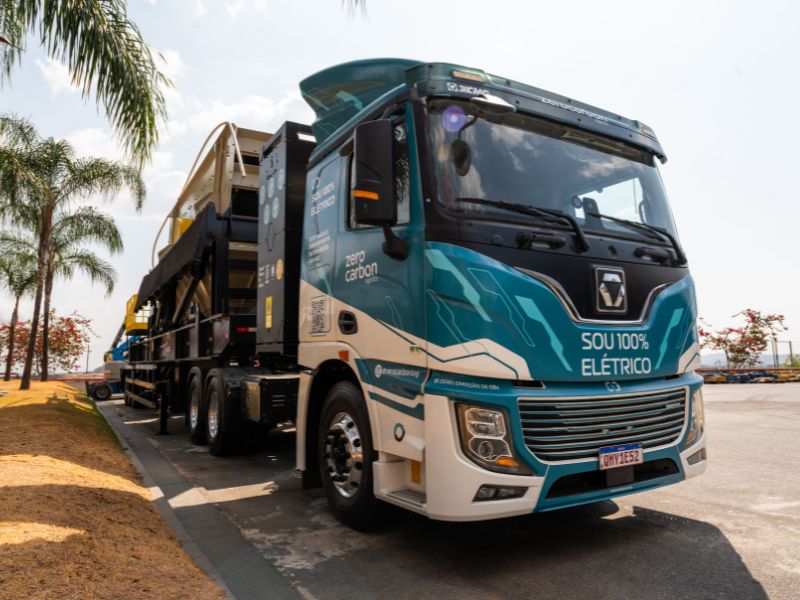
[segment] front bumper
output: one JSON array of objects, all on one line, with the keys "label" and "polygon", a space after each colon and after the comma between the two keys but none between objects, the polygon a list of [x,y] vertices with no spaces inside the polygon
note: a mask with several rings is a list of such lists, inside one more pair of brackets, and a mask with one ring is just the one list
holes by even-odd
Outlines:
[{"label": "front bumper", "polygon": [[[684,448],[687,426],[682,430],[676,441],[669,445],[643,451],[646,465],[671,466],[661,474],[655,471],[644,473],[633,483],[610,487],[588,484],[598,479],[598,462],[594,459],[553,462],[541,462],[522,442],[522,431],[516,407],[519,397],[531,397],[531,390],[509,386],[500,390],[485,391],[476,386],[438,393],[425,393],[425,441],[426,504],[419,511],[434,519],[460,521],[491,519],[551,510],[600,501],[669,485],[700,474],[706,469],[706,459],[689,465],[688,459],[705,448],[706,440],[705,432],[690,448]],[[534,476],[522,476],[493,473],[476,465],[463,455],[459,441],[454,406],[455,400],[504,408],[510,419],[516,454],[531,467]],[[688,387],[690,399],[702,383],[700,377],[691,373],[670,381],[624,382],[625,391],[649,392],[683,386]],[[473,501],[480,485],[528,487],[528,491],[520,498],[483,501]],[[568,386],[574,395],[610,394],[604,387],[593,383],[534,390],[539,395],[565,395]],[[587,481],[573,493],[563,485],[556,486],[561,478],[571,478],[563,481]],[[686,424],[690,422],[692,404],[689,400],[686,410]],[[439,391],[434,376],[428,388],[431,392]]]}]

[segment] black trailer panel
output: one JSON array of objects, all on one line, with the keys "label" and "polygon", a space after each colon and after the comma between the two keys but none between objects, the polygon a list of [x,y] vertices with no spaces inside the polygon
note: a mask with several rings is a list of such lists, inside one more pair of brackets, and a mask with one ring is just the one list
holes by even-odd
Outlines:
[{"label": "black trailer panel", "polygon": [[263,148],[261,161],[259,203],[260,215],[258,223],[258,263],[257,350],[262,353],[296,357],[298,340],[298,313],[303,211],[305,194],[305,165],[315,144],[309,127],[287,121]]}]

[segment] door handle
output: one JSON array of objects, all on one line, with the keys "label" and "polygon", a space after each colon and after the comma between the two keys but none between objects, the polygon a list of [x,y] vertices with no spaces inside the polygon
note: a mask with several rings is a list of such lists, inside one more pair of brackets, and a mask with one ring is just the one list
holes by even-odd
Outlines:
[{"label": "door handle", "polygon": [[358,326],[356,317],[352,312],[346,311],[340,311],[338,318],[338,325],[341,333],[345,335],[352,335],[358,332]]}]

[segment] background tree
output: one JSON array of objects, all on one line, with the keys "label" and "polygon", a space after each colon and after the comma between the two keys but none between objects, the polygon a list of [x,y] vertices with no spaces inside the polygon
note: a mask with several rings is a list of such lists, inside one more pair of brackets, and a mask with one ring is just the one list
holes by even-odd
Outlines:
[{"label": "background tree", "polygon": [[[62,371],[75,371],[79,365],[78,361],[82,356],[93,333],[91,329],[91,321],[76,313],[66,316],[59,316],[51,315],[50,351],[53,366]],[[27,343],[31,337],[31,320],[18,323],[15,333],[17,349],[12,356],[12,365],[18,366],[25,361],[25,352],[20,350],[26,347]],[[7,347],[10,329],[8,324],[3,324],[0,328],[0,347]],[[41,327],[40,323],[36,346],[36,359],[34,363],[38,367],[41,363],[42,342]]]},{"label": "background tree", "polygon": [[[8,336],[5,344],[7,356],[5,363],[4,381],[9,381],[11,376],[12,360],[15,350],[15,336],[17,323],[19,319],[19,304],[22,297],[31,293],[35,290],[37,257],[31,241],[27,251],[7,251],[0,254],[0,283],[14,298],[14,304],[8,329]],[[3,233],[0,238],[10,234]]]},{"label": "background tree", "polygon": [[784,316],[779,314],[763,314],[759,311],[751,309],[745,309],[733,317],[744,317],[745,325],[738,327],[727,327],[713,332],[709,328],[701,327],[699,331],[702,347],[723,351],[726,357],[727,366],[734,368],[757,366],[761,360],[761,355],[767,348],[770,340],[776,337],[778,333],[788,330],[784,323]]},{"label": "background tree", "polygon": [[121,235],[112,217],[92,207],[83,206],[72,213],[62,212],[56,218],[53,227],[53,235],[50,254],[47,261],[47,270],[45,284],[42,337],[43,341],[40,376],[42,381],[47,381],[49,373],[49,347],[50,343],[49,318],[53,286],[56,279],[71,279],[78,270],[89,276],[91,282],[103,284],[107,296],[113,292],[117,274],[111,265],[83,245],[93,243],[107,250],[112,254],[120,253],[124,248]]},{"label": "background tree", "polygon": [[60,211],[65,211],[79,201],[96,194],[109,198],[125,189],[131,189],[137,208],[141,207],[145,194],[145,188],[138,169],[120,162],[97,158],[76,158],[73,148],[66,140],[42,139],[28,121],[8,116],[0,117],[0,200],[6,203],[5,218],[14,224],[35,231],[37,238],[37,277],[31,331],[28,342],[20,389],[29,389],[38,331],[39,318],[47,280],[47,262],[52,250],[54,216]]},{"label": "background tree", "polygon": [[152,54],[136,25],[127,17],[125,0],[0,0],[0,85],[9,79],[14,65],[21,61],[28,35],[34,35],[50,57],[65,63],[72,77],[72,84],[81,89],[85,99],[94,91],[98,102],[103,106],[115,132],[130,156],[141,162],[149,159],[158,142],[158,124],[166,119],[165,101],[161,89],[171,83],[157,68]]}]

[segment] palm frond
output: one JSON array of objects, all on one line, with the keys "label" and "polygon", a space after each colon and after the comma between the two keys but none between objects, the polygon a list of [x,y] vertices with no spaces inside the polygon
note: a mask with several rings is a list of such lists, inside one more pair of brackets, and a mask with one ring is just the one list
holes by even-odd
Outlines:
[{"label": "palm frond", "polygon": [[76,271],[80,271],[88,275],[92,283],[100,283],[105,287],[106,295],[110,295],[113,291],[116,281],[116,272],[110,263],[102,259],[92,252],[85,249],[79,249],[61,256],[59,264],[54,266],[54,274],[63,276],[70,279]]},{"label": "palm frond", "polygon": [[35,144],[39,141],[39,136],[33,124],[27,119],[11,114],[0,115],[0,143],[14,147],[29,147]]},{"label": "palm frond", "polygon": [[119,192],[125,188],[129,189],[133,194],[137,210],[141,209],[146,192],[145,185],[138,169],[120,162],[97,158],[77,159],[70,167],[68,174],[60,188],[59,195],[63,200],[68,200],[72,197],[86,197],[96,194],[108,197]]},{"label": "palm frond", "polygon": [[28,295],[35,289],[37,270],[37,247],[34,240],[18,232],[2,231],[0,235],[0,286],[4,287],[15,297]]},{"label": "palm frond", "polygon": [[0,29],[11,44],[0,45],[1,80],[8,79],[13,66],[21,60],[26,34],[36,31],[41,43],[50,57],[65,63],[71,74],[73,84],[80,88],[85,99],[95,93],[98,105],[102,105],[117,135],[131,157],[140,164],[149,159],[158,142],[158,124],[166,119],[165,102],[162,89],[172,84],[158,69],[151,51],[143,39],[138,27],[127,17],[125,0],[0,0]]},{"label": "palm frond", "polygon": [[120,253],[123,249],[123,241],[119,230],[113,217],[91,206],[78,207],[73,213],[60,212],[55,216],[52,235],[52,244],[53,252],[57,254],[66,252],[82,243],[93,243],[101,246],[113,254]]},{"label": "palm frond", "polygon": [[363,19],[367,19],[368,15],[367,11],[366,0],[342,0],[342,5],[346,10],[348,18],[353,19],[357,16],[359,16]]}]

